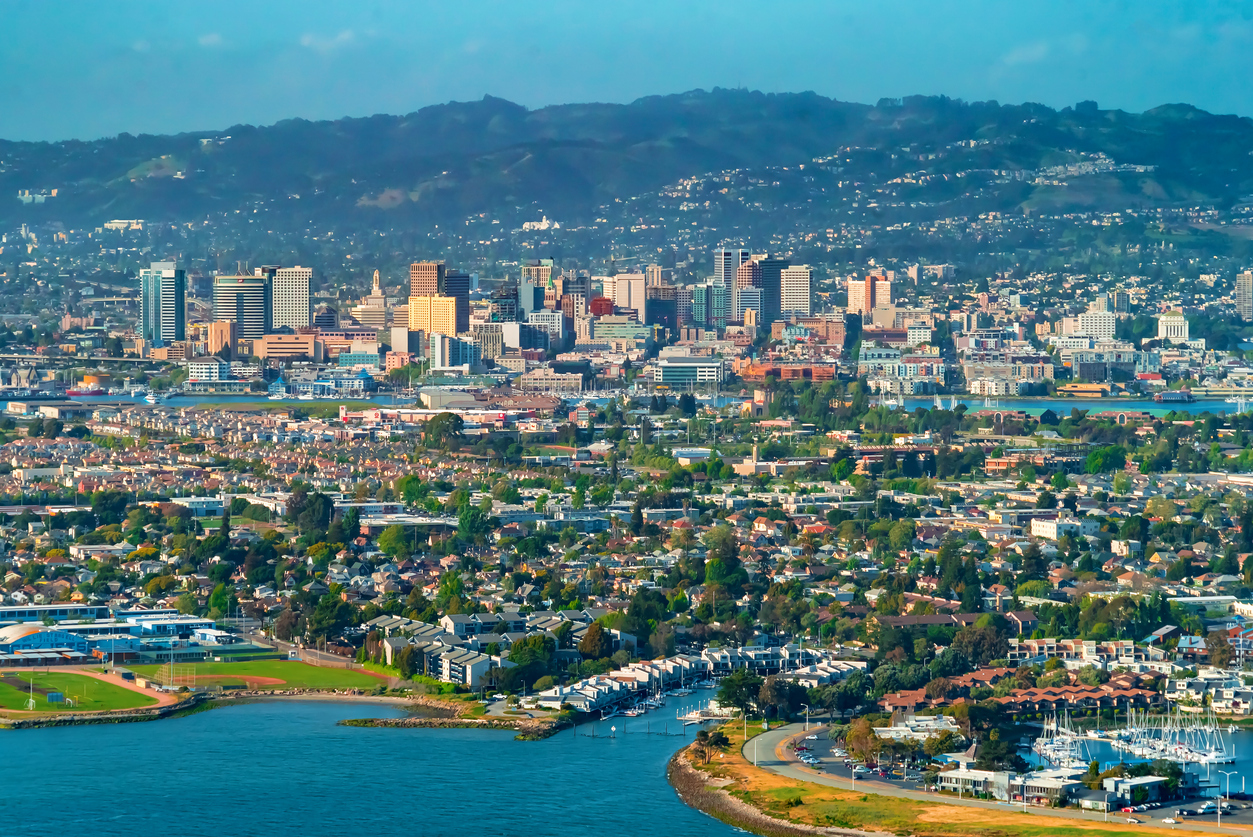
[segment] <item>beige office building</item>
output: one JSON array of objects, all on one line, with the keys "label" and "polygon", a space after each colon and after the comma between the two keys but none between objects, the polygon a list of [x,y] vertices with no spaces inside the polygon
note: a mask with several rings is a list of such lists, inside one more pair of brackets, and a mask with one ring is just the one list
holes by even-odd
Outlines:
[{"label": "beige office building", "polygon": [[224,348],[229,348],[229,359],[234,359],[236,351],[237,339],[237,324],[232,321],[216,321],[205,324],[205,338],[209,355],[216,355]]},{"label": "beige office building", "polygon": [[410,296],[409,301],[408,312],[409,332],[421,331],[428,335],[435,333],[457,336],[457,300],[453,297],[429,295],[431,296]]}]

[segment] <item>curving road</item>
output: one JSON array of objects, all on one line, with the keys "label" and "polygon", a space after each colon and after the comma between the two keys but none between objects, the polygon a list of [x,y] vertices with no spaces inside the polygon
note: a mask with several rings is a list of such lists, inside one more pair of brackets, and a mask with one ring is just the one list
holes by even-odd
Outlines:
[{"label": "curving road", "polygon": [[[1020,805],[957,798],[908,790],[874,780],[849,780],[828,775],[814,770],[787,753],[786,745],[809,734],[822,734],[825,728],[811,724],[808,734],[803,723],[794,723],[756,735],[744,743],[741,752],[747,761],[764,770],[798,781],[844,789],[857,789],[865,792],[931,803],[947,804],[986,809],[1002,813],[1022,810]],[[1182,828],[1188,831],[1224,834],[1247,834],[1249,830],[1246,826],[1227,828],[1190,819],[1174,826],[1155,820],[1143,821],[1140,825],[1166,830]],[[1105,819],[1104,815],[1076,809],[1047,809],[1033,808],[1023,816],[1053,817],[1100,822]],[[1109,822],[1127,825],[1125,815],[1110,812]]]}]

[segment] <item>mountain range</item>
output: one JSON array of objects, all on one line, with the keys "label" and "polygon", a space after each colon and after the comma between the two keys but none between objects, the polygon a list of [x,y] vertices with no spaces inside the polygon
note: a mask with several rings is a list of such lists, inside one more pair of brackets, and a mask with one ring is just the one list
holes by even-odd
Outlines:
[{"label": "mountain range", "polygon": [[603,204],[654,191],[686,177],[728,170],[791,166],[852,148],[877,152],[858,156],[842,176],[871,184],[905,176],[953,175],[971,170],[1034,171],[1104,157],[1115,163],[1148,168],[1119,175],[1100,189],[1057,190],[1057,184],[1033,183],[1003,193],[997,207],[1006,211],[1043,203],[1056,208],[1213,204],[1228,207],[1253,192],[1253,119],[1211,114],[1185,104],[1165,105],[1139,114],[1101,109],[1092,101],[1059,110],[1036,104],[1008,105],[919,96],[868,105],[838,101],[812,93],[778,94],[716,89],[645,98],[626,104],[571,104],[531,110],[495,97],[428,107],[411,114],[312,122],[293,118],[265,127],[235,125],[220,131],[43,143],[0,141],[0,223],[59,221],[69,226],[98,224],[113,218],[188,221],[249,208],[279,209],[294,222],[377,226],[454,222],[473,214],[514,218],[546,214],[572,223],[591,218]]}]

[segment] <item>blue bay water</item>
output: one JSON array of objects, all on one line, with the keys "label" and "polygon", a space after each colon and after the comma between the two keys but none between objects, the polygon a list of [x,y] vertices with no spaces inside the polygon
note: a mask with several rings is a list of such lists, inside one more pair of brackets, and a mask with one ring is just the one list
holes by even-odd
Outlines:
[{"label": "blue bay water", "polygon": [[619,718],[597,724],[597,739],[588,725],[539,742],[518,742],[506,731],[339,727],[337,719],[401,716],[389,706],[314,702],[267,702],[225,707],[179,719],[157,722],[28,730],[0,733],[0,837],[63,834],[121,837],[144,833],[204,837],[340,837],[344,835],[447,837],[588,837],[592,835],[684,835],[688,837],[725,837],[735,830],[684,805],[665,779],[665,764],[686,739],[638,734],[668,722],[674,732],[676,700],[641,719]]}]

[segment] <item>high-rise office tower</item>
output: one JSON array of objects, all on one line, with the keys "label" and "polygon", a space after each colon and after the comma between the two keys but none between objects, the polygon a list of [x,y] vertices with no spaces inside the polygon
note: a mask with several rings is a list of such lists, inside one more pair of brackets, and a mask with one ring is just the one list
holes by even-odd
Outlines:
[{"label": "high-rise office tower", "polygon": [[460,334],[469,330],[469,306],[470,278],[468,274],[456,271],[445,271],[443,283],[439,291],[441,295],[451,297],[456,300],[456,313],[457,333]]},{"label": "high-rise office tower", "polygon": [[673,270],[656,264],[647,266],[645,270],[646,283],[648,287],[653,287],[671,284],[673,276]]},{"label": "high-rise office tower", "polygon": [[706,284],[692,286],[691,292],[690,323],[699,327],[707,326],[709,319],[709,293],[710,285]]},{"label": "high-rise office tower", "polygon": [[426,261],[411,264],[409,273],[410,279],[409,296],[432,296],[441,295],[444,284],[446,267],[443,262],[435,262]]},{"label": "high-rise office tower", "polygon": [[520,305],[519,292],[519,286],[511,284],[493,291],[490,297],[489,308],[489,319],[492,323],[515,322],[519,321],[519,309]]},{"label": "high-rise office tower", "polygon": [[885,275],[883,274],[867,277],[867,281],[874,280],[874,296],[871,308],[889,306],[895,302],[893,291],[894,272]]},{"label": "high-rise office tower", "polygon": [[521,280],[530,282],[538,287],[543,288],[547,285],[554,272],[555,263],[553,259],[526,260],[521,266]]},{"label": "high-rise office tower", "polygon": [[272,303],[270,278],[257,269],[254,274],[218,275],[214,283],[214,319],[220,321],[227,320],[237,323],[237,337],[242,340],[253,340],[261,338],[272,330]]},{"label": "high-rise office tower", "polygon": [[619,274],[613,277],[613,299],[616,307],[635,310],[639,321],[644,322],[646,318],[646,279],[644,274]]},{"label": "high-rise office tower", "polygon": [[768,323],[779,319],[782,310],[781,299],[781,274],[790,264],[790,260],[779,258],[773,258],[766,254],[753,255],[751,259],[759,264],[761,273],[762,307],[760,313],[762,323]]},{"label": "high-rise office tower", "polygon": [[812,312],[812,269],[807,265],[785,267],[780,273],[780,312],[781,316],[792,315],[809,316]]},{"label": "high-rise office tower", "polygon": [[732,286],[738,272],[739,266],[750,259],[750,253],[746,250],[717,250],[714,254],[714,271],[713,278],[714,282],[728,288]]},{"label": "high-rise office tower", "polygon": [[762,279],[761,264],[753,259],[740,264],[736,272],[734,284],[735,288],[760,288]]},{"label": "high-rise office tower", "polygon": [[174,262],[152,262],[149,268],[140,271],[140,307],[139,338],[155,346],[161,346],[186,339],[186,272]]},{"label": "high-rise office tower", "polygon": [[676,317],[678,325],[681,326],[691,322],[692,314],[692,309],[693,289],[686,286],[676,286],[675,298],[676,302]]},{"label": "high-rise office tower", "polygon": [[464,273],[448,270],[443,262],[418,262],[410,265],[410,297],[423,297],[446,296],[456,299],[456,321],[459,334],[469,329],[469,298],[470,276]]},{"label": "high-rise office tower", "polygon": [[850,276],[847,280],[847,293],[848,297],[847,306],[848,313],[865,314],[871,312],[876,304],[877,277],[872,275],[864,278]]},{"label": "high-rise office tower", "polygon": [[1253,320],[1253,272],[1245,271],[1237,275],[1235,298],[1236,313],[1244,320]]},{"label": "high-rise office tower", "polygon": [[732,289],[727,286],[715,283],[709,288],[708,317],[708,325],[713,328],[724,329],[728,320],[729,296]]},{"label": "high-rise office tower", "polygon": [[428,336],[435,333],[455,336],[457,325],[456,301],[453,297],[438,296],[414,296],[409,298],[408,319],[410,332],[422,331]]},{"label": "high-rise office tower", "polygon": [[[737,286],[733,290],[733,313],[729,316],[734,322],[746,323],[746,313],[751,311],[758,315],[762,307],[762,288],[750,286],[742,287]],[[754,323],[759,318],[754,317]]]},{"label": "high-rise office tower", "polygon": [[310,294],[311,268],[297,266],[289,267],[262,268],[271,272],[273,316],[272,323],[273,328],[289,327],[295,329],[309,326],[311,319]]},{"label": "high-rise office tower", "polygon": [[740,264],[737,270],[732,293],[732,310],[728,318],[735,322],[743,323],[745,311],[750,310],[760,313],[762,305],[761,283],[762,277],[761,266],[759,262],[751,259]]}]

